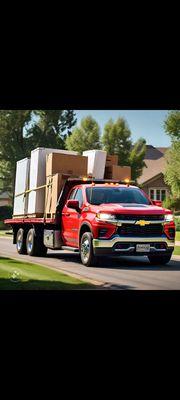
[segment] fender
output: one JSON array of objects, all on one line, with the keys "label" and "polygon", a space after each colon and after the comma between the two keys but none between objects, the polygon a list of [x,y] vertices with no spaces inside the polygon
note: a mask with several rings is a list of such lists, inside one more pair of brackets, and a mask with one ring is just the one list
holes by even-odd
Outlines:
[{"label": "fender", "polygon": [[80,235],[82,227],[88,226],[92,234],[93,234],[92,228],[91,224],[87,221],[86,221],[82,222],[82,223],[79,229],[79,242],[80,240]]}]

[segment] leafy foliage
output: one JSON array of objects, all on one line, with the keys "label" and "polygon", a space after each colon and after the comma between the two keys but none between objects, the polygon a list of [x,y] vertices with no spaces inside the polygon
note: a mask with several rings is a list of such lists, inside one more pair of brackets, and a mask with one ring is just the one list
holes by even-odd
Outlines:
[{"label": "leafy foliage", "polygon": [[144,159],[145,154],[146,150],[146,141],[141,137],[134,145],[132,144],[131,133],[127,123],[124,118],[119,118],[114,123],[112,119],[108,121],[104,128],[104,133],[102,137],[102,142],[105,150],[110,154],[114,154],[118,155],[118,163],[123,166],[127,165],[131,166],[132,172],[132,179],[136,181],[139,176],[140,176],[142,172],[142,168],[145,166]]},{"label": "leafy foliage", "polygon": [[165,174],[165,182],[170,186],[171,190],[172,193],[175,198],[180,198],[180,143],[179,141],[177,142],[173,142],[171,148],[166,152],[167,168]]},{"label": "leafy foliage", "polygon": [[0,113],[0,174],[1,188],[7,191],[12,192],[13,190],[15,177],[16,163],[19,160],[27,156],[28,150],[27,142],[24,137],[24,130],[30,121],[32,110],[1,110]]},{"label": "leafy foliage", "polygon": [[146,150],[146,143],[145,139],[141,138],[134,144],[129,156],[129,162],[132,169],[132,174],[131,178],[136,181],[138,177],[139,178],[141,176],[143,167],[147,166],[146,165],[144,161],[145,154]]},{"label": "leafy foliage", "polygon": [[12,206],[8,205],[4,206],[1,206],[0,209],[0,221],[4,221],[4,219],[6,219],[11,218],[13,210]]},{"label": "leafy foliage", "polygon": [[28,138],[28,142],[31,148],[35,148],[39,146],[46,147],[58,148],[65,149],[65,143],[66,137],[71,135],[71,128],[75,125],[76,121],[75,115],[73,110],[38,110],[34,112],[37,117],[37,121],[33,125],[27,132],[26,138]]},{"label": "leafy foliage", "polygon": [[30,154],[31,150],[37,147],[44,147],[65,148],[65,142],[66,136],[71,136],[71,128],[75,125],[76,121],[75,115],[73,110],[34,110],[36,111],[28,110],[2,110],[0,113],[0,190],[8,191],[11,196],[13,194],[16,166],[17,161],[31,155]]},{"label": "leafy foliage", "polygon": [[166,133],[170,136],[172,141],[180,140],[180,111],[170,111],[165,121],[164,126]]},{"label": "leafy foliage", "polygon": [[114,154],[118,155],[118,159],[119,165],[129,165],[129,163],[127,164],[129,158],[129,154],[132,146],[131,136],[131,132],[128,126],[126,121],[122,118],[118,118],[114,123],[112,119],[110,119],[104,128],[104,132],[102,138],[102,142],[104,150],[109,154]]},{"label": "leafy foliage", "polygon": [[73,150],[79,152],[81,155],[83,151],[93,149],[99,149],[101,148],[100,141],[100,129],[98,123],[90,116],[88,116],[82,119],[79,127],[75,127],[71,135],[67,137],[66,142],[66,148],[69,150]]}]

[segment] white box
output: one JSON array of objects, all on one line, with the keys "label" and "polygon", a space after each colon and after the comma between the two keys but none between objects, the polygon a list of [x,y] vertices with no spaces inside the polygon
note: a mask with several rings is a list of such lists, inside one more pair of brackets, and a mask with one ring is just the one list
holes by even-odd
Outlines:
[{"label": "white box", "polygon": [[[30,190],[46,184],[46,155],[52,153],[56,153],[73,154],[77,155],[79,152],[47,148],[38,148],[31,151],[30,174],[30,179],[29,188]],[[28,214],[36,214],[38,213],[43,214],[44,212],[45,192],[45,188],[30,192],[28,198],[29,196],[28,203]]]},{"label": "white box", "polygon": [[92,175],[94,178],[99,179],[104,179],[104,175],[105,169],[106,159],[107,153],[106,151],[98,150],[89,150],[83,152],[83,156],[87,156],[88,158],[88,174]]},{"label": "white box", "polygon": [[[21,193],[26,191],[28,189],[29,181],[30,164],[30,160],[28,157],[17,162],[16,166],[16,170],[15,191],[15,196]],[[22,216],[27,214],[28,204],[28,195],[24,196],[24,194],[21,195],[17,197],[14,197],[14,201],[13,216]]]}]

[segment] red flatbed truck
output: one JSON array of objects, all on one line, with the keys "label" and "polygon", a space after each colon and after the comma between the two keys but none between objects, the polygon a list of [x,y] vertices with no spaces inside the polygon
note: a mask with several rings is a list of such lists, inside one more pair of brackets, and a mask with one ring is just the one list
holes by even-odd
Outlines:
[{"label": "red flatbed truck", "polygon": [[13,230],[13,242],[16,246],[19,254],[28,254],[31,256],[45,256],[48,249],[61,250],[65,249],[80,252],[81,260],[84,265],[88,266],[95,265],[98,258],[104,256],[111,256],[130,255],[135,256],[144,255],[148,256],[150,263],[165,264],[170,261],[171,256],[174,249],[175,233],[175,225],[173,219],[173,215],[171,211],[162,207],[160,203],[150,200],[146,194],[139,188],[130,184],[130,182],[121,182],[113,180],[105,180],[69,178],[67,179],[61,192],[57,204],[55,218],[32,218],[28,217],[7,219],[5,223],[11,225]]}]

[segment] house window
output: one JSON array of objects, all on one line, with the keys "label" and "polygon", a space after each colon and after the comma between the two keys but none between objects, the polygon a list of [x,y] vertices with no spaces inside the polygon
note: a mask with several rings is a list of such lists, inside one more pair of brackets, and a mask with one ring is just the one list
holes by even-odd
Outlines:
[{"label": "house window", "polygon": [[161,200],[163,201],[166,197],[166,190],[161,190]]},{"label": "house window", "polygon": [[156,200],[161,200],[161,191],[160,190],[156,190]]},{"label": "house window", "polygon": [[150,196],[151,200],[154,200],[154,189],[150,189]]},{"label": "house window", "polygon": [[166,198],[167,192],[167,190],[166,189],[162,189],[150,188],[149,191],[149,196],[151,200],[158,200],[162,201]]}]

